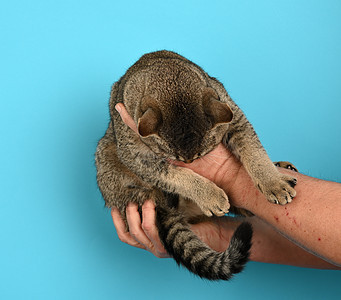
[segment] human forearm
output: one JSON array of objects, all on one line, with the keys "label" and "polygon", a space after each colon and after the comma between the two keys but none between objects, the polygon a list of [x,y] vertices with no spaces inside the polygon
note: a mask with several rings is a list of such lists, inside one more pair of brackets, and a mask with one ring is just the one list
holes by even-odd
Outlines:
[{"label": "human forearm", "polygon": [[[254,186],[246,171],[241,167],[235,182],[227,191],[231,200],[235,204],[253,212],[256,216],[260,218],[280,232],[288,238],[308,251],[320,256],[324,259],[336,265],[341,266],[341,228],[340,224],[341,212],[341,184],[321,180],[313,178],[298,173],[293,174],[298,180],[296,187],[297,195],[293,202],[284,206],[280,206],[269,203],[265,198]],[[291,171],[280,169],[280,172],[285,172],[290,173]]]},{"label": "human forearm", "polygon": [[290,265],[309,268],[328,269],[340,269],[340,268],[316,256],[309,253],[287,239],[272,227],[257,217],[248,217],[246,218],[222,218],[220,224],[221,236],[225,238],[226,244],[221,244],[221,249],[216,249],[221,251],[227,247],[229,240],[233,233],[233,232],[242,221],[246,221],[252,224],[254,233],[253,235],[252,246],[250,253],[250,260],[259,262]]}]

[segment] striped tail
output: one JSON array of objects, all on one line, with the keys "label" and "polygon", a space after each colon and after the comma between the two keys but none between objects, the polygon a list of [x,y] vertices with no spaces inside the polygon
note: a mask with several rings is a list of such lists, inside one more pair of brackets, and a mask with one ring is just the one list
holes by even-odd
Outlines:
[{"label": "striped tail", "polygon": [[166,250],[175,259],[177,263],[182,265],[195,274],[203,278],[211,280],[229,280],[233,275],[242,271],[249,257],[249,251],[251,247],[252,227],[250,223],[244,222],[237,228],[233,235],[228,248],[225,252],[218,252],[211,249],[193,233],[181,213],[174,209],[168,209],[157,207],[157,215],[156,220],[160,238],[163,243]]}]

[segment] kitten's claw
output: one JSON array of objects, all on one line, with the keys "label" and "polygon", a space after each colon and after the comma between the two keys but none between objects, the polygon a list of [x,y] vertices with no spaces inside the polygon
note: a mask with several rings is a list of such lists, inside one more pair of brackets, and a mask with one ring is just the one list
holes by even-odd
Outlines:
[{"label": "kitten's claw", "polygon": [[228,213],[230,205],[227,206],[229,207],[224,209],[226,210],[221,210],[220,208],[216,206],[214,211],[213,213],[217,216],[222,216],[226,214],[227,213]]}]

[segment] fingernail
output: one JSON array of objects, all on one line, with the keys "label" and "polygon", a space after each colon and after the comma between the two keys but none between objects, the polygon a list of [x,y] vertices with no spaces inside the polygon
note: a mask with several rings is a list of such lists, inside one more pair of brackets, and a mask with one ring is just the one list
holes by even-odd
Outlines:
[{"label": "fingernail", "polygon": [[121,112],[121,108],[119,104],[118,103],[115,107],[116,110],[120,113]]}]

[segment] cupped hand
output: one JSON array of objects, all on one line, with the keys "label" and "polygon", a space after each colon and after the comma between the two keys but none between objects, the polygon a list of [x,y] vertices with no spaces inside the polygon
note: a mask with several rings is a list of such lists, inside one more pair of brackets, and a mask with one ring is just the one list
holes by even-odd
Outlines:
[{"label": "cupped hand", "polygon": [[[135,247],[147,250],[159,258],[166,258],[170,257],[160,240],[155,222],[156,215],[154,202],[150,200],[147,200],[142,207],[142,221],[136,204],[129,204],[126,210],[126,214],[129,230],[126,232],[126,227],[119,211],[115,208],[112,209],[111,214],[119,239],[123,242]],[[220,252],[225,251],[228,246],[233,230],[235,221],[228,217],[223,217],[219,218],[213,217],[208,220],[191,226],[191,230],[204,242],[213,249]]]},{"label": "cupped hand", "polygon": [[135,247],[141,248],[147,250],[152,253],[157,257],[162,258],[170,257],[160,241],[155,221],[156,212],[155,211],[155,205],[152,200],[147,200],[142,207],[142,221],[136,204],[130,203],[126,210],[126,214],[129,230],[126,232],[126,226],[117,208],[112,208],[111,213],[112,217],[119,239],[123,242]]}]

